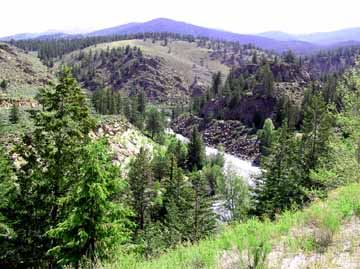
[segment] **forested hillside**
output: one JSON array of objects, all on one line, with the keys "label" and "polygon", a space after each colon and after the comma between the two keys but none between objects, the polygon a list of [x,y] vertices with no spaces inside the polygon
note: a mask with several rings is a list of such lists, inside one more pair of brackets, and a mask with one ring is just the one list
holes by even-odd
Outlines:
[{"label": "forested hillside", "polygon": [[[2,92],[0,104],[6,104],[1,109],[0,146],[0,268],[292,268],[355,268],[360,263],[354,253],[358,253],[360,156],[360,73],[358,65],[359,47],[346,47],[305,56],[289,51],[280,54],[260,49],[253,45],[168,33],[142,33],[136,35],[66,39],[23,40],[0,45],[0,85]],[[250,175],[240,170],[257,172]]]}]

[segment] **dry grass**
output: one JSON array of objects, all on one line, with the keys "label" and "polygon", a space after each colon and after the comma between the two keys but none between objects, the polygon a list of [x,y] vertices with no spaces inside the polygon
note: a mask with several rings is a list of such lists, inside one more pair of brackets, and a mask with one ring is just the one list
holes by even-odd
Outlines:
[{"label": "dry grass", "polygon": [[8,88],[6,93],[6,97],[20,99],[33,98],[36,94],[39,88],[47,84],[48,81],[53,79],[52,75],[48,71],[47,67],[43,65],[39,59],[33,54],[28,54],[14,47],[1,43],[0,44],[0,81],[5,80],[9,82]]},{"label": "dry grass", "polygon": [[[211,78],[213,72],[221,71],[224,75],[228,75],[230,68],[216,60],[209,59],[211,50],[203,48],[197,47],[196,43],[191,43],[184,41],[169,41],[167,46],[162,46],[162,41],[158,41],[154,43],[149,39],[145,40],[126,40],[100,44],[86,48],[84,51],[105,49],[110,48],[122,47],[127,45],[140,47],[144,54],[154,57],[160,57],[164,62],[163,68],[164,68],[163,72],[178,76],[183,78],[187,85],[191,85],[196,77],[197,77],[199,81],[207,85],[209,85]],[[70,61],[71,54],[77,53],[79,52],[74,52],[63,57],[65,62]]]}]

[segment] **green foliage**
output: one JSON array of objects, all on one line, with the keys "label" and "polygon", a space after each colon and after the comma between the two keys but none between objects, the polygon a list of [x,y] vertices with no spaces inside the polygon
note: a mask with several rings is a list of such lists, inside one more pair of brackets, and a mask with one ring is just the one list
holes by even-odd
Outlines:
[{"label": "green foliage", "polygon": [[123,112],[123,108],[124,98],[121,94],[120,92],[114,92],[113,90],[104,88],[106,89],[101,89],[94,92],[92,98],[92,102],[94,106],[96,112],[97,112],[104,115],[115,114],[120,114]]},{"label": "green foliage", "polygon": [[260,140],[260,149],[262,156],[268,156],[269,154],[269,150],[271,147],[274,141],[275,137],[275,128],[271,119],[269,118],[264,121],[263,129],[262,129],[258,131],[258,136]]},{"label": "green foliage", "polygon": [[205,158],[205,148],[201,138],[201,136],[198,130],[197,130],[195,126],[192,131],[192,135],[191,136],[190,141],[188,144],[188,150],[187,165],[190,171],[194,171],[199,169],[201,170],[204,164]]},{"label": "green foliage", "polygon": [[252,61],[251,59],[252,63],[253,64],[257,64],[258,62],[257,52],[255,50],[252,56]]},{"label": "green foliage", "polygon": [[147,150],[142,147],[139,152],[130,164],[130,169],[128,175],[128,180],[129,188],[131,192],[131,196],[130,205],[131,205],[135,215],[134,217],[136,225],[137,225],[136,230],[142,230],[146,227],[146,223],[150,222],[151,209],[151,205],[154,199],[155,194],[153,188],[154,183],[153,172],[151,168],[150,158],[149,154]]},{"label": "green foliage", "polygon": [[49,250],[50,254],[56,257],[59,264],[71,264],[78,266],[82,258],[86,257],[94,263],[98,259],[102,260],[110,255],[115,246],[128,241],[128,234],[126,224],[128,224],[127,217],[131,214],[120,204],[112,201],[112,197],[120,192],[123,187],[123,183],[119,177],[119,169],[112,164],[109,153],[109,148],[105,141],[101,141],[91,143],[85,146],[82,152],[82,160],[78,163],[76,179],[68,195],[59,200],[60,204],[67,208],[63,214],[63,220],[46,233],[57,241],[56,245]]},{"label": "green foliage", "polygon": [[262,66],[261,67],[258,72],[259,72],[258,77],[259,75],[259,79],[261,82],[266,91],[267,96],[271,96],[273,95],[274,85],[274,76],[270,68],[270,65],[267,63]]},{"label": "green foliage", "polygon": [[289,51],[284,52],[282,56],[285,62],[288,63],[295,63],[296,57],[292,51],[291,50],[287,50]]},{"label": "green foliage", "polygon": [[170,142],[168,146],[168,154],[172,155],[176,158],[176,162],[178,166],[184,169],[186,168],[187,156],[187,146],[177,139],[175,138],[173,138]]},{"label": "green foliage", "polygon": [[354,72],[350,72],[345,75],[345,79],[339,86],[337,93],[337,95],[343,95],[343,108],[341,112],[335,115],[335,122],[338,130],[335,136],[330,137],[327,147],[328,154],[327,154],[319,159],[317,167],[311,171],[310,176],[313,182],[318,182],[326,188],[329,189],[348,184],[352,182],[358,182],[360,175],[358,172],[360,169],[359,155],[360,117],[360,97],[359,90],[360,82],[358,74]]},{"label": "green foliage", "polygon": [[7,81],[4,79],[3,79],[0,84],[0,88],[4,91],[6,91],[8,87],[8,81]]},{"label": "green foliage", "polygon": [[224,177],[222,169],[223,167],[216,164],[213,165],[209,164],[203,167],[203,174],[207,181],[210,190],[208,191],[210,195],[214,195],[218,193],[218,182],[222,181],[223,176]]},{"label": "green foliage", "polygon": [[164,197],[164,206],[166,210],[165,225],[167,228],[167,246],[173,246],[181,242],[185,242],[191,240],[192,230],[192,202],[194,199],[193,194],[193,190],[189,181],[185,179],[185,177],[181,168],[177,167],[176,160],[173,156],[170,161],[169,174],[164,183],[165,190]]},{"label": "green foliage", "polygon": [[217,72],[217,73],[213,75],[212,80],[212,84],[211,89],[214,96],[217,96],[220,92],[220,91],[222,84],[222,77],[221,79],[222,75],[221,72]]},{"label": "green foliage", "polygon": [[15,101],[12,105],[9,116],[9,119],[10,123],[15,124],[17,124],[19,122],[20,118],[20,116],[18,104],[15,103]]},{"label": "green foliage", "polygon": [[284,123],[277,136],[270,150],[270,155],[262,160],[263,173],[257,181],[255,190],[256,198],[255,204],[257,213],[261,215],[266,214],[273,216],[277,212],[291,208],[293,204],[303,204],[307,198],[304,189],[304,175],[303,168],[301,164],[300,140],[293,136],[293,135],[289,130],[286,123]]},{"label": "green foliage", "polygon": [[304,132],[303,141],[305,170],[308,171],[315,168],[317,166],[320,156],[327,156],[328,150],[328,146],[329,138],[331,134],[332,126],[332,119],[322,95],[314,95],[311,100],[305,112],[303,126],[303,134]]},{"label": "green foliage", "polygon": [[191,241],[195,242],[203,238],[212,234],[216,228],[216,224],[215,215],[212,208],[213,199],[207,194],[207,183],[206,179],[203,174],[199,171],[194,171],[190,176],[192,183],[194,194],[193,208],[192,223],[192,230]]},{"label": "green foliage", "polygon": [[[307,238],[300,236],[303,233],[294,233],[294,231],[303,231],[309,229],[314,228],[314,224],[324,230],[338,231],[339,225],[345,223],[349,218],[355,214],[360,205],[360,188],[359,184],[355,183],[339,189],[325,201],[319,201],[302,211],[292,212],[283,212],[274,222],[251,219],[243,223],[236,223],[223,230],[218,236],[201,240],[196,244],[192,245],[184,244],[155,259],[149,261],[145,261],[131,255],[123,256],[119,256],[115,263],[110,264],[116,268],[128,269],[173,268],[193,268],[194,264],[203,266],[207,268],[219,268],[225,262],[221,258],[225,252],[240,259],[239,268],[254,268],[255,263],[260,268],[265,268],[268,264],[266,258],[273,247],[279,245],[294,251],[302,250],[307,243],[311,250],[318,234],[313,233]],[[238,248],[234,252],[234,243]],[[320,243],[326,241],[317,241]]]},{"label": "green foliage", "polygon": [[165,120],[163,115],[157,108],[153,107],[151,107],[147,112],[145,126],[146,124],[146,129],[150,134],[151,138],[155,139],[155,136],[159,136],[160,135],[164,132],[165,124]]},{"label": "green foliage", "polygon": [[[9,206],[3,214],[8,224],[14,232],[16,236],[8,238],[9,250],[12,254],[11,266],[39,267],[56,266],[60,259],[64,264],[70,261],[77,263],[82,256],[93,255],[88,251],[91,245],[83,246],[95,238],[101,243],[100,234],[106,238],[100,230],[92,231],[83,228],[81,221],[86,222],[88,216],[85,209],[90,210],[89,204],[83,204],[81,208],[81,201],[87,202],[85,196],[91,197],[93,191],[106,190],[112,186],[101,185],[103,179],[100,174],[105,168],[96,166],[96,169],[91,166],[95,160],[99,160],[98,165],[103,165],[106,159],[101,150],[98,155],[93,156],[89,153],[94,153],[95,149],[88,146],[90,142],[89,132],[95,127],[95,123],[90,114],[90,110],[85,96],[68,69],[64,69],[60,75],[58,84],[40,91],[38,98],[43,110],[34,115],[34,132],[24,136],[16,151],[21,161],[16,172],[16,177],[12,184],[17,187],[12,189],[8,194]],[[97,228],[104,220],[105,209],[100,207],[107,205],[101,202],[91,222]],[[94,183],[95,189],[85,189],[86,184]],[[73,215],[80,207],[83,215],[79,214]],[[82,188],[83,193],[71,192]],[[99,199],[105,198],[101,193]],[[71,231],[77,232],[76,237]],[[58,256],[61,252],[63,256]]]},{"label": "green foliage", "polygon": [[16,258],[13,251],[14,251],[13,246],[9,241],[9,238],[13,238],[15,235],[6,217],[8,209],[11,207],[9,193],[11,193],[13,187],[12,181],[14,176],[14,172],[13,167],[8,155],[5,151],[1,145],[0,150],[0,267],[5,267],[9,266],[14,263]]},{"label": "green foliage", "polygon": [[263,223],[258,222],[257,220],[251,219],[244,225],[244,229],[241,231],[247,233],[241,235],[245,240],[241,241],[237,241],[237,246],[240,252],[244,253],[244,257],[241,257],[241,264],[244,268],[255,269],[266,269],[266,259],[272,248],[270,241],[270,236],[272,231],[268,221],[266,221]]},{"label": "green foliage", "polygon": [[248,211],[250,210],[251,202],[249,188],[247,183],[239,176],[237,176],[233,169],[230,166],[226,172],[225,176],[216,178],[218,179],[218,191],[220,196],[225,202],[225,206],[231,213],[231,219],[234,221],[244,221],[247,217]]}]

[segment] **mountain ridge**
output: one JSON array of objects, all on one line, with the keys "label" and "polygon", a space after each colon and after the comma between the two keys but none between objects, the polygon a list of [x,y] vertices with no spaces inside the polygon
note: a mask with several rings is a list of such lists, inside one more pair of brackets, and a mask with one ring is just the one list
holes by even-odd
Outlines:
[{"label": "mountain ridge", "polygon": [[155,33],[169,32],[184,35],[191,35],[195,37],[202,37],[237,42],[244,44],[252,44],[260,48],[268,50],[273,50],[280,53],[288,50],[292,50],[299,54],[304,54],[340,46],[344,44],[357,45],[360,43],[360,27],[348,28],[336,31],[328,32],[324,32],[296,35],[280,31],[272,31],[255,34],[244,34],[223,30],[209,28],[166,18],[158,18],[144,22],[132,22],[81,34],[74,34],[55,30],[42,33],[23,33],[4,37],[0,37],[0,41],[5,41],[29,39],[37,39],[41,40],[54,39],[67,39],[83,37],[89,37],[136,34],[148,32],[157,32]]}]

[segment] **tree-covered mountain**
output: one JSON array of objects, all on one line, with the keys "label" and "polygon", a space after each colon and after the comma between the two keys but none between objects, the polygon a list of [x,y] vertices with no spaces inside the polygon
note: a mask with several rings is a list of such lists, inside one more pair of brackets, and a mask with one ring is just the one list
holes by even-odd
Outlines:
[{"label": "tree-covered mountain", "polygon": [[246,35],[208,28],[164,18],[159,18],[147,22],[122,25],[93,32],[88,35],[93,36],[118,35],[131,34],[149,32],[168,32],[186,35],[191,35],[197,37],[204,37],[229,41],[235,41],[244,44],[254,44],[254,45],[264,49],[273,50],[280,52],[291,49],[299,53],[304,53],[316,49],[316,47],[309,43],[300,41],[289,41],[285,42],[254,35]]}]

